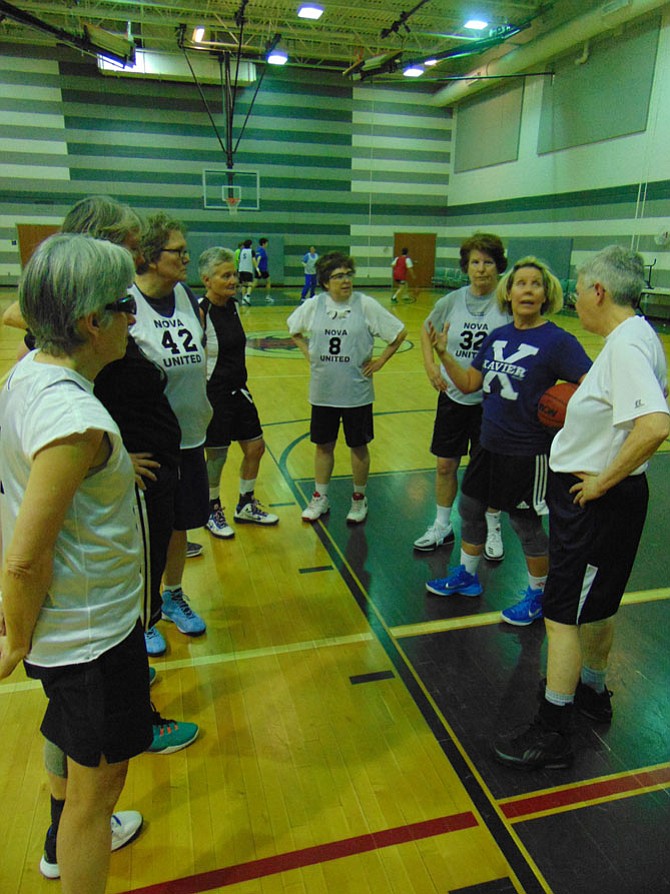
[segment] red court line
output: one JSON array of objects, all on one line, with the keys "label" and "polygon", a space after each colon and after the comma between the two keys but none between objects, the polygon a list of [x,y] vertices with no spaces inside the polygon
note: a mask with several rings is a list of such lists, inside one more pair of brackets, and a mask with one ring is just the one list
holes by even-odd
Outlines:
[{"label": "red court line", "polygon": [[319,845],[169,881],[162,882],[125,892],[125,894],[195,894],[299,868],[447,833],[475,827],[479,824],[471,812],[456,814]]},{"label": "red court line", "polygon": [[509,819],[515,819],[541,812],[621,794],[633,794],[640,789],[670,783],[670,766],[666,765],[655,769],[635,772],[626,775],[580,784],[566,788],[518,798],[500,805],[503,814]]}]

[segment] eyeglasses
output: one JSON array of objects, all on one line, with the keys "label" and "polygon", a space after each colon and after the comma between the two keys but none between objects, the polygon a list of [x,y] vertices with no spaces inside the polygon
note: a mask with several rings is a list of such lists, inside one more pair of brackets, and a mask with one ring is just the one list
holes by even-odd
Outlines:
[{"label": "eyeglasses", "polygon": [[184,261],[190,257],[189,249],[167,248],[163,248],[160,252],[164,252],[173,253],[179,255],[180,259]]},{"label": "eyeglasses", "polygon": [[125,296],[105,305],[105,309],[113,312],[124,313],[134,315],[137,313],[137,306],[136,299],[130,295]]},{"label": "eyeglasses", "polygon": [[353,271],[349,271],[331,275],[329,279],[332,280],[341,281],[345,279],[353,280],[354,276]]}]

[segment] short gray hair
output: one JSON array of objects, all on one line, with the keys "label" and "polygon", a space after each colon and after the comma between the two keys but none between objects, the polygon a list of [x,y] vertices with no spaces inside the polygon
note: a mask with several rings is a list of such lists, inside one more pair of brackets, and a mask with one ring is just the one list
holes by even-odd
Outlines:
[{"label": "short gray hair", "polygon": [[224,263],[230,263],[235,264],[235,255],[233,251],[227,248],[219,246],[215,246],[208,249],[201,253],[198,262],[198,267],[200,278],[209,277],[215,268]]},{"label": "short gray hair", "polygon": [[62,233],[52,236],[40,244],[24,269],[19,286],[19,303],[21,312],[36,340],[37,346],[54,356],[69,356],[86,341],[79,332],[78,322],[88,314],[98,313],[103,327],[110,324],[113,312],[105,310],[105,305],[123,296],[133,282],[135,270],[131,255],[127,250],[110,242],[79,234]]},{"label": "short gray hair", "polygon": [[143,227],[142,219],[131,207],[107,196],[96,195],[82,199],[73,206],[64,219],[61,229],[63,233],[82,233],[120,245],[124,243],[131,232],[141,235]]},{"label": "short gray hair", "polygon": [[644,262],[640,254],[618,245],[610,245],[603,249],[580,266],[577,271],[587,287],[599,281],[610,294],[614,303],[623,306],[637,307],[641,292],[645,285],[644,272]]}]

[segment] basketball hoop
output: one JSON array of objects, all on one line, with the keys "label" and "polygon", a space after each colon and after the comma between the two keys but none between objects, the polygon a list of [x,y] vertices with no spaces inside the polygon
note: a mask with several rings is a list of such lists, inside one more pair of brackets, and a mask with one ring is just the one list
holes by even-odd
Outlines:
[{"label": "basketball hoop", "polygon": [[232,196],[227,196],[225,200],[230,216],[237,216],[239,205],[241,200],[240,197]]}]

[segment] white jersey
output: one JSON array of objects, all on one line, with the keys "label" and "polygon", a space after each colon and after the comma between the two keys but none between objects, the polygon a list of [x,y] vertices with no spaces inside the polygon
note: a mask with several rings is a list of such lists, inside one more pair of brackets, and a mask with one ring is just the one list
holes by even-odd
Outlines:
[{"label": "white jersey", "polygon": [[206,364],[203,329],[186,290],[180,283],[174,287],[174,310],[170,316],[164,316],[157,311],[135,284],[130,291],[137,301],[136,323],[130,328],[133,338],[144,354],[167,373],[166,396],[181,428],[181,449],[196,448],[204,443],[207,427],[212,415],[212,410],[206,395]]},{"label": "white jersey", "polygon": [[328,293],[323,292],[299,306],[288,318],[288,326],[291,334],[309,333],[309,349],[311,370],[309,400],[312,405],[338,407],[359,407],[374,402],[373,378],[362,375],[362,365],[371,358],[376,335],[388,343],[395,340],[403,329],[403,323],[385,309],[374,298],[355,291],[346,302],[335,302]]},{"label": "white jersey", "polygon": [[250,248],[242,248],[239,255],[238,268],[238,272],[254,273],[255,269],[253,261],[254,251]]},{"label": "white jersey", "polygon": [[93,383],[70,369],[36,361],[39,352],[29,353],[11,372],[0,396],[0,467],[2,471],[2,527],[6,549],[11,540],[35,455],[54,441],[93,429],[105,432],[111,441],[112,452],[104,466],[88,474],[75,492],[55,544],[52,579],[37,620],[27,661],[31,664],[48,667],[91,662],[124,640],[139,620],[142,585],[140,570],[141,545],[136,525],[133,468],[116,423],[93,394]]},{"label": "white jersey", "polygon": [[[430,321],[436,330],[441,332],[446,322],[450,324],[447,339],[447,349],[457,360],[463,368],[469,367],[487,335],[511,321],[511,315],[499,309],[495,296],[495,291],[481,297],[474,296],[468,287],[464,287],[439,298],[424,325]],[[443,365],[439,367],[447,385],[447,396],[455,402],[464,405],[475,405],[481,403],[483,398],[482,390],[464,395],[451,381]]]},{"label": "white jersey", "polygon": [[[656,333],[643,317],[635,316],[618,325],[607,338],[603,349],[568,404],[565,425],[553,440],[550,456],[550,467],[554,472],[598,474],[607,468],[621,449],[637,418],[656,412],[669,413],[664,391],[667,387],[667,367],[664,352]],[[646,468],[646,462],[631,474],[641,474]]]}]

